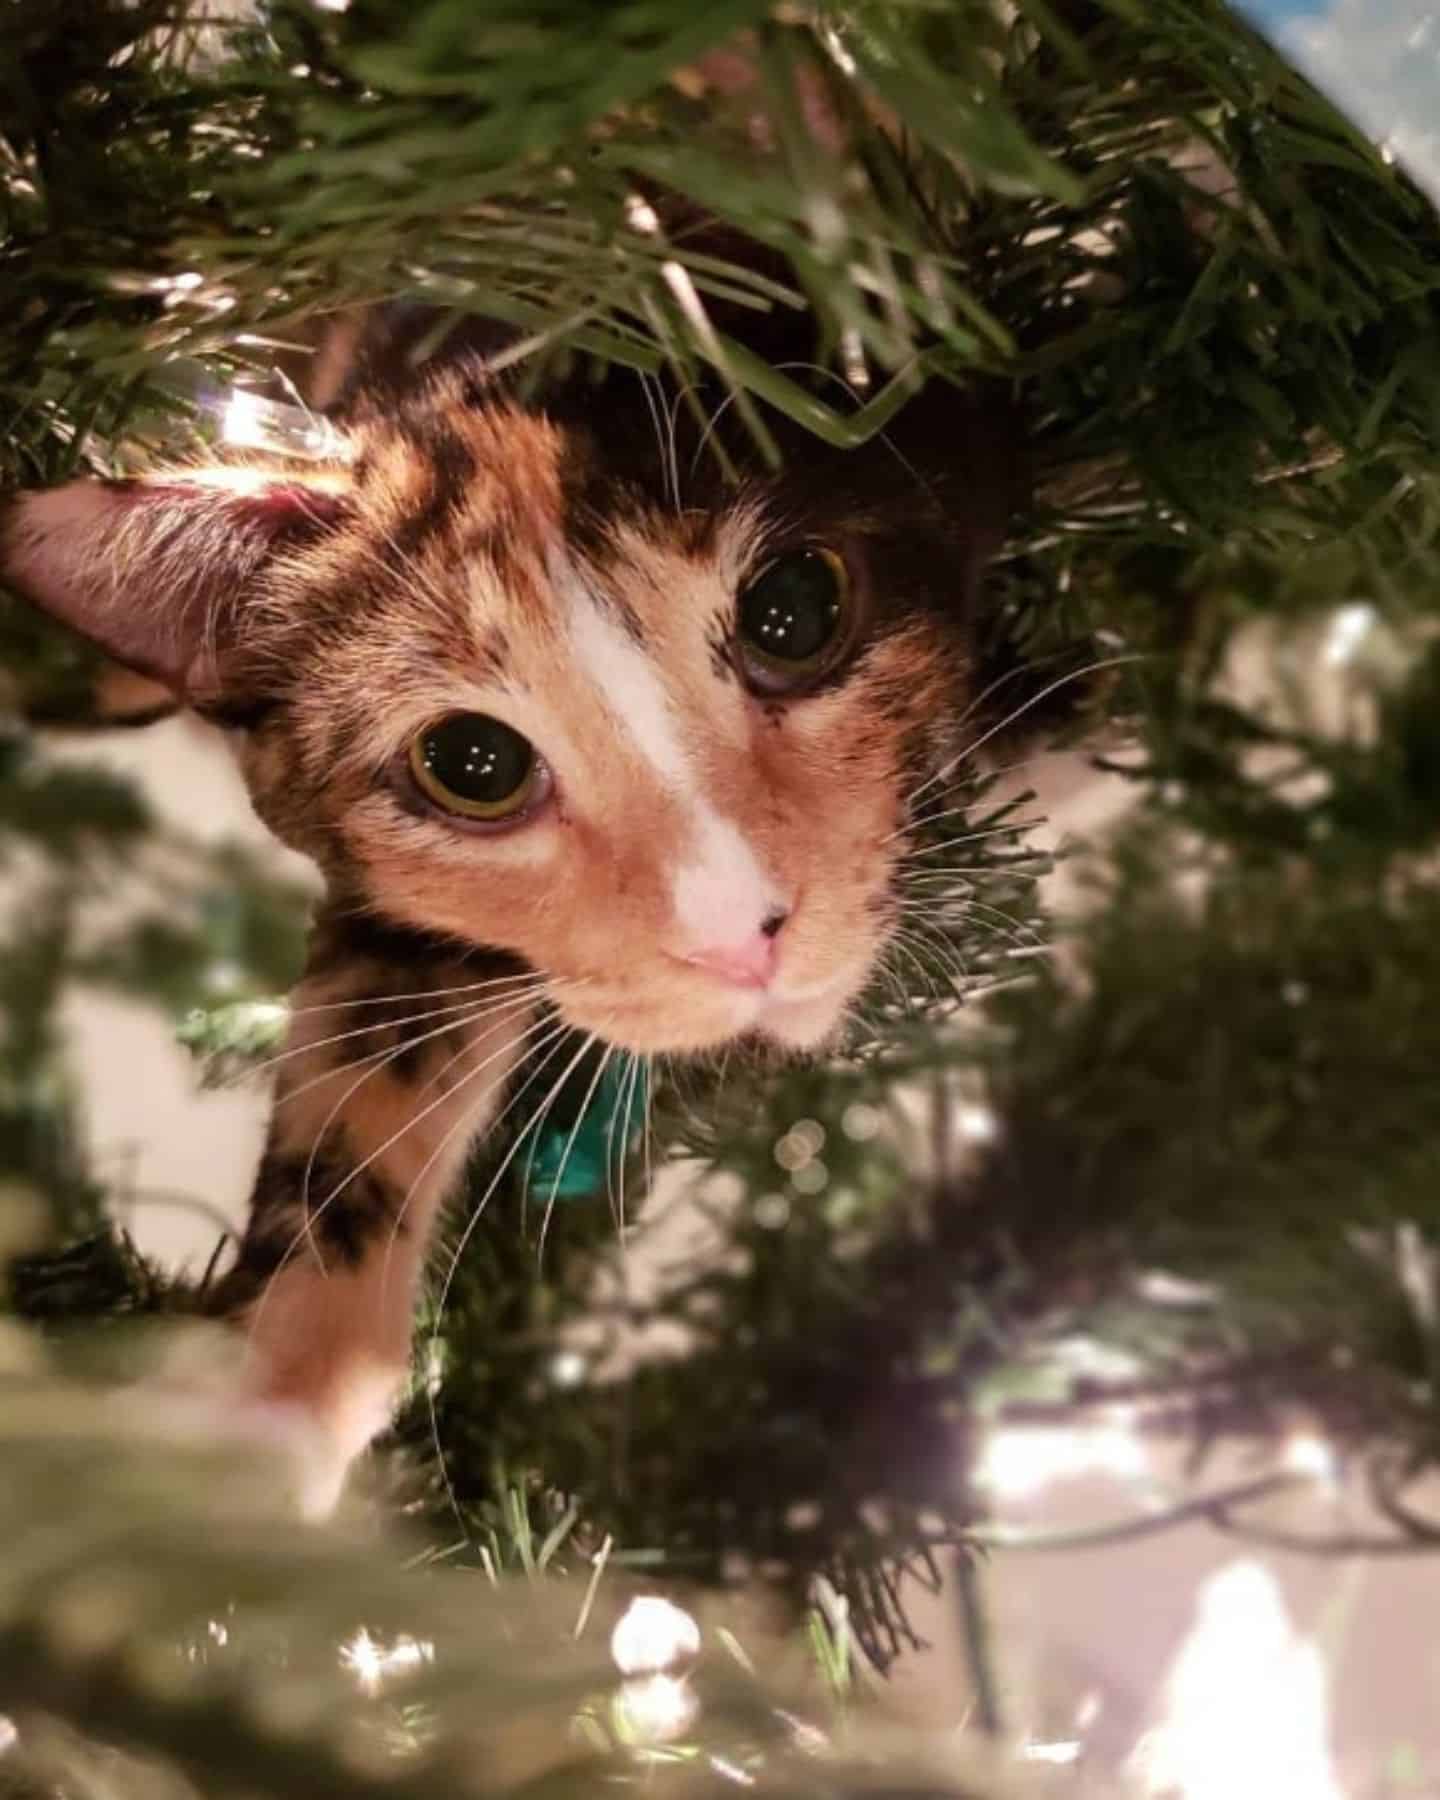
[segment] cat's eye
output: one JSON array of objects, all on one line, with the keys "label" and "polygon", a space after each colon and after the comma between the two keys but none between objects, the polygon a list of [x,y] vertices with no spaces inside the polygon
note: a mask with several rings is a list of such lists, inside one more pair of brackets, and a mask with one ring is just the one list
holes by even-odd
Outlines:
[{"label": "cat's eye", "polygon": [[848,571],[840,555],[824,547],[812,546],[784,555],[767,566],[740,592],[737,616],[737,643],[746,677],[762,693],[789,693],[813,683],[832,670],[853,640],[854,606]]},{"label": "cat's eye", "polygon": [[509,821],[534,806],[542,795],[544,767],[529,740],[494,717],[476,713],[455,713],[424,729],[411,742],[408,767],[418,788],[437,808],[464,819],[485,822]]}]

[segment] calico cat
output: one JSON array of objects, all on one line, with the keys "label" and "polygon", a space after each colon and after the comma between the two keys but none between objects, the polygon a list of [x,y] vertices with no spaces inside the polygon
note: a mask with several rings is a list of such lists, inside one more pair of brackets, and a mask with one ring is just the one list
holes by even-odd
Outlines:
[{"label": "calico cat", "polygon": [[808,1053],[834,1042],[888,940],[916,790],[935,798],[976,684],[969,644],[979,572],[1001,541],[1022,480],[1011,427],[953,389],[926,390],[881,442],[842,454],[771,421],[786,458],[769,471],[716,393],[692,408],[629,371],[565,379],[527,398],[471,351],[398,382],[375,378],[344,411],[342,450],[326,464],[217,461],[130,480],[86,480],[14,500],[0,529],[4,581],[227,733],[259,817],[318,865],[325,883],[245,1234],[220,1299],[248,1333],[247,1376],[258,1404],[303,1418],[326,1452],[309,1504],[329,1506],[353,1457],[385,1423],[408,1364],[415,1290],[435,1220],[473,1144],[509,1106],[520,1060],[549,1087],[596,1041],[634,1052],[693,1052],[740,1040]]}]

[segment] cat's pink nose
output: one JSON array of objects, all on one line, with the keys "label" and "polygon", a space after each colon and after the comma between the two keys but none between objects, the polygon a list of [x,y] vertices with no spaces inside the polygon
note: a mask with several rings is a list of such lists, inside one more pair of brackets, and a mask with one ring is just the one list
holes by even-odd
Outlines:
[{"label": "cat's pink nose", "polygon": [[778,938],[787,916],[784,912],[776,912],[767,917],[760,927],[744,939],[707,944],[684,953],[680,959],[687,965],[703,969],[741,987],[762,988],[768,985],[774,974],[778,957]]}]

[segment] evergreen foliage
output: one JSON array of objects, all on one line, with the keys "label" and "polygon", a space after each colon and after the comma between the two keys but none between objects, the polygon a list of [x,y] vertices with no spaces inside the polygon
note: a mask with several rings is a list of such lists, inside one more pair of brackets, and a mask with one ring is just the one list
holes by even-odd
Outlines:
[{"label": "evergreen foliage", "polygon": [[[1398,1542],[1434,1542],[1403,1498],[1436,1444],[1435,978],[1436,688],[1431,570],[1440,515],[1440,231],[1425,199],[1217,0],[852,0],[806,12],[755,3],[357,0],[343,13],[292,0],[208,23],[155,0],[19,0],[0,27],[0,478],[18,484],[126,465],[215,426],[216,395],[239,378],[277,396],[313,313],[391,295],[520,324],[536,368],[557,355],[721,370],[763,447],[771,408],[842,444],[881,430],[918,386],[999,378],[1017,395],[1034,443],[1036,494],[990,586],[989,648],[1026,723],[1056,728],[1052,702],[1072,697],[1136,788],[1136,818],[1099,856],[1088,905],[1041,958],[1021,818],[966,775],[915,867],[918,940],[896,952],[848,1060],[828,1069],[700,1070],[656,1083],[652,1124],[587,1205],[525,1188],[522,1137],[422,1327],[417,1391],[375,1476],[374,1501],[484,1564],[513,1470],[529,1503],[688,1577],[759,1569],[801,1604],[819,1574],[847,1593],[860,1642],[882,1664],[907,1637],[901,1581],[983,1528],[966,1460],[985,1407],[1024,1387],[1051,1408],[1094,1398],[1043,1352],[1081,1329],[1127,1347],[1140,1391],[1210,1431],[1259,1429],[1302,1402],[1363,1459]],[[27,899],[0,946],[0,1177],[35,1201],[49,1247],[14,1264],[13,1304],[53,1329],[92,1314],[184,1310],[190,1301],[99,1229],[103,1192],[78,1156],[54,1008],[68,981],[103,978],[156,1001],[227,1069],[260,1051],[295,955],[301,907],[240,860],[161,835],[137,796],[15,722],[0,741],[0,867],[23,869]],[[54,1660],[55,1563],[0,1581],[0,1672],[34,1670],[26,1702],[230,1787],[262,1763],[230,1700],[205,1714],[125,1685],[135,1621],[117,1612],[93,1668]],[[161,1631],[188,1629],[228,1583],[296,1583],[285,1631],[333,1642],[343,1584],[394,1574],[386,1554],[275,1549],[226,1517],[218,1550],[153,1583]],[[715,1242],[658,1299],[627,1296],[609,1205],[682,1148],[708,1165]],[[75,716],[96,671],[17,607],[0,612],[4,681],[26,720]],[[707,321],[717,303],[813,317],[813,368],[774,368]],[[102,1477],[56,1448],[73,1405],[11,1373],[28,1445],[85,1506]],[[76,928],[80,899],[124,870],[138,882],[127,923],[99,947]],[[605,1378],[620,1325],[681,1328],[690,1352]],[[0,1487],[11,1544],[22,1544],[51,1503],[16,1454]],[[267,1766],[274,1792],[329,1792],[305,1729]],[[147,1452],[124,1463],[126,1504],[159,1521],[168,1469]],[[42,1552],[89,1567],[98,1517],[74,1515]],[[386,1617],[420,1635],[433,1589],[411,1575]],[[1184,1307],[1150,1297],[1155,1267],[1201,1283]],[[736,233],[731,251],[686,230],[695,208]],[[473,1676],[500,1697],[513,1646]],[[583,1125],[583,1084],[561,1116]]]}]

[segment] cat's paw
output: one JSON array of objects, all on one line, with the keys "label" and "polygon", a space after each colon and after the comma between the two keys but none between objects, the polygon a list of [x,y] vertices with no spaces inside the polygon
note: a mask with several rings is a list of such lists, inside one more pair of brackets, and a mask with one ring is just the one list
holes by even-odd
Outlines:
[{"label": "cat's paw", "polygon": [[264,1369],[228,1329],[218,1336],[210,1332],[184,1333],[172,1343],[162,1363],[128,1392],[130,1417],[144,1432],[185,1448],[233,1456],[238,1465],[266,1464],[277,1490],[304,1518],[316,1520],[330,1516],[339,1501],[356,1447],[326,1410],[295,1396],[270,1392]]},{"label": "cat's paw", "polygon": [[219,1429],[223,1441],[239,1450],[256,1449],[272,1453],[283,1470],[287,1491],[305,1520],[318,1521],[332,1516],[342,1495],[352,1457],[323,1419],[298,1402],[248,1394],[236,1398]]}]

